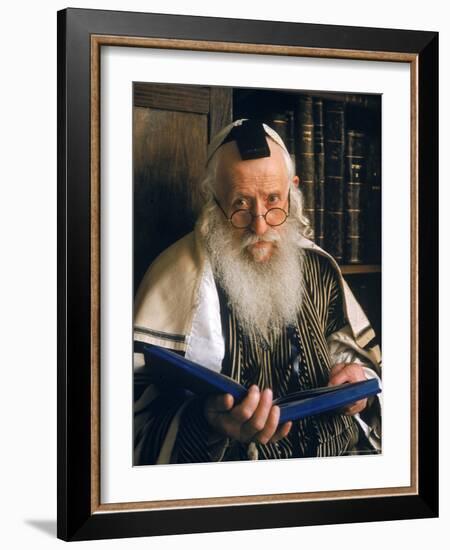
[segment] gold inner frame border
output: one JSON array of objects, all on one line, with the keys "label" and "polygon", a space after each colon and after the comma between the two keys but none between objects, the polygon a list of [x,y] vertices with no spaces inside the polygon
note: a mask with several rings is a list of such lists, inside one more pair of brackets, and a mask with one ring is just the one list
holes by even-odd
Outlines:
[{"label": "gold inner frame border", "polygon": [[[418,291],[419,287],[418,260],[418,86],[419,69],[418,55],[396,52],[350,50],[257,44],[135,37],[92,34],[91,39],[90,90],[90,109],[91,121],[90,136],[91,232],[91,454],[91,514],[125,511],[178,509],[311,501],[353,499],[372,497],[418,495],[418,467]],[[411,140],[410,146],[411,158],[411,194],[410,198],[411,214],[411,269],[411,411],[410,486],[386,488],[275,494],[244,496],[112,503],[104,504],[100,501],[101,460],[100,449],[100,243],[100,55],[102,46],[112,46],[252,54],[398,62],[410,64],[410,89],[411,111],[410,118]]]}]

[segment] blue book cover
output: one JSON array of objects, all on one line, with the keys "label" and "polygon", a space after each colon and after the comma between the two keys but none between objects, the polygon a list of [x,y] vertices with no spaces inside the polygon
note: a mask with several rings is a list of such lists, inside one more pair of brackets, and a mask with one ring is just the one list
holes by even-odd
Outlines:
[{"label": "blue book cover", "polygon": [[[227,376],[202,366],[179,355],[169,350],[156,346],[144,344],[140,350],[144,353],[146,365],[150,365],[152,380],[155,384],[166,385],[184,388],[198,395],[208,395],[214,393],[230,393],[238,403],[247,395],[247,388]],[[330,411],[338,409],[346,405],[377,394],[381,391],[377,378],[362,381],[334,386],[329,386],[295,392],[275,400],[272,402],[280,407],[280,423]]]}]

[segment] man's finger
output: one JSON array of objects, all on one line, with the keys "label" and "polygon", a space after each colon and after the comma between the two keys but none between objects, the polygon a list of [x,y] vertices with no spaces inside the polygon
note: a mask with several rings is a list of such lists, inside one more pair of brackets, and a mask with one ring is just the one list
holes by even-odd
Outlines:
[{"label": "man's finger", "polygon": [[260,395],[260,400],[252,416],[245,424],[242,431],[244,436],[253,437],[256,433],[261,431],[265,428],[272,406],[272,402],[273,394],[271,389],[265,389]]},{"label": "man's finger", "polygon": [[346,364],[344,368],[340,369],[336,374],[331,371],[328,386],[344,384],[346,382],[354,382],[361,381],[366,379],[363,368],[358,364]]},{"label": "man's finger", "polygon": [[272,406],[267,417],[264,427],[261,431],[258,432],[254,438],[254,440],[258,441],[262,444],[267,444],[272,437],[275,433],[277,429],[280,415],[280,410],[278,406]]},{"label": "man's finger", "polygon": [[344,363],[338,363],[333,366],[330,372],[330,376],[338,374],[340,371],[346,367],[347,363],[343,362]]},{"label": "man's finger", "polygon": [[340,373],[342,373],[347,365],[346,363],[338,363],[334,365],[330,371],[329,375],[329,379],[328,386],[334,385],[338,385],[335,382],[335,380]]},{"label": "man's finger", "polygon": [[205,403],[205,410],[209,412],[217,413],[224,412],[228,411],[232,409],[234,404],[234,397],[230,394],[221,394],[219,395],[213,395],[208,397]]},{"label": "man's finger", "polygon": [[289,421],[279,426],[277,430],[273,436],[270,440],[270,443],[274,443],[282,439],[288,435],[291,429],[293,424],[292,421]]},{"label": "man's finger", "polygon": [[230,413],[235,421],[241,424],[247,422],[253,415],[257,407],[260,400],[261,395],[258,386],[252,385],[249,389],[246,397],[242,401],[242,402],[235,406]]},{"label": "man's finger", "polygon": [[366,408],[367,403],[367,399],[363,399],[356,402],[344,408],[344,414],[351,416],[356,414],[360,412]]},{"label": "man's finger", "polygon": [[328,384],[328,386],[340,385],[347,382],[351,382],[352,381],[348,375],[344,370],[343,372],[341,372],[336,375],[330,377]]}]

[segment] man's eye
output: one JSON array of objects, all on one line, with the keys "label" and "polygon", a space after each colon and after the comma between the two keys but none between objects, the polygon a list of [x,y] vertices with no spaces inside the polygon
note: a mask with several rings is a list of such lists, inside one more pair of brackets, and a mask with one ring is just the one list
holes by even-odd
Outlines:
[{"label": "man's eye", "polygon": [[278,202],[279,198],[279,196],[277,195],[269,195],[268,200],[268,201],[270,204],[274,204],[274,203]]},{"label": "man's eye", "polygon": [[244,199],[239,199],[234,202],[233,206],[238,209],[243,209],[248,208],[248,204],[246,200]]}]

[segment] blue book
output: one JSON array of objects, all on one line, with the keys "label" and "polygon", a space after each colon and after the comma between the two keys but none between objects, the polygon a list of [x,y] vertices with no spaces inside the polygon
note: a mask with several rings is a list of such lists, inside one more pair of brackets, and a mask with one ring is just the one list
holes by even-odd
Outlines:
[{"label": "blue book", "polygon": [[[197,395],[221,394],[230,393],[238,404],[247,394],[247,388],[225,375],[209,369],[164,348],[146,344],[142,344],[139,349],[144,353],[146,364],[150,366],[152,381],[156,384],[164,386],[172,386],[184,388]],[[294,420],[337,409],[364,398],[378,394],[381,390],[377,379],[369,379],[363,381],[333,386],[329,386],[295,392],[274,400],[273,403],[280,407],[280,424],[290,420]]]}]

